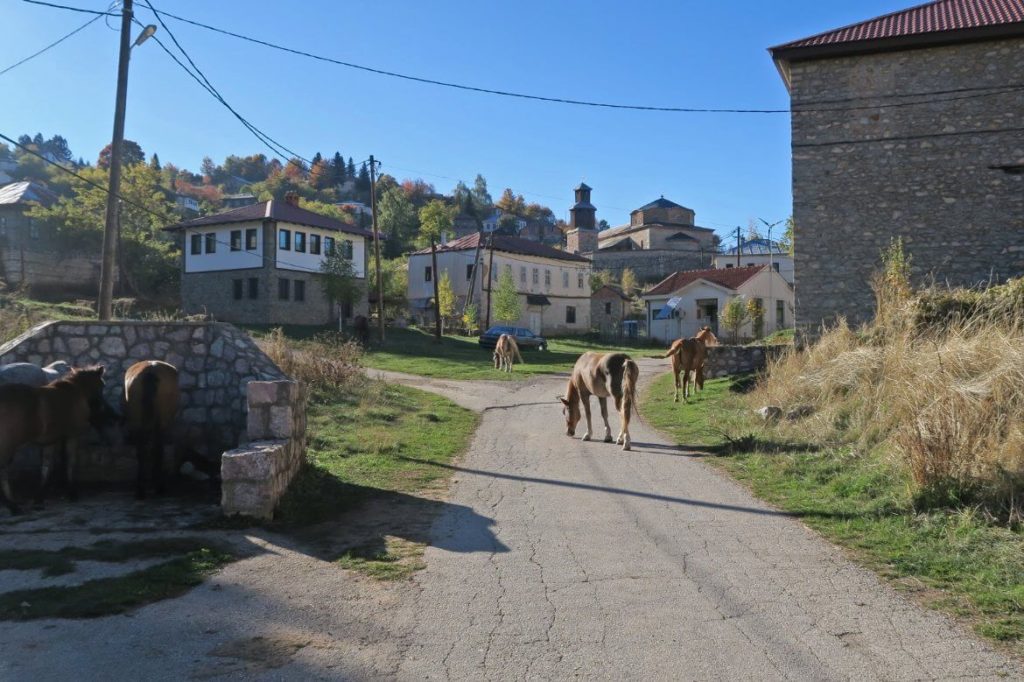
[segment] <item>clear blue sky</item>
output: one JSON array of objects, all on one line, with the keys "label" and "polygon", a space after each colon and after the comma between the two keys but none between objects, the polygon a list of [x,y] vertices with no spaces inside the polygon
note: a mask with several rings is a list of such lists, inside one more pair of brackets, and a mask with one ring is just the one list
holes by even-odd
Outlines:
[{"label": "clear blue sky", "polygon": [[[396,177],[421,177],[445,192],[483,172],[495,199],[508,186],[564,216],[580,179],[592,186],[599,216],[614,225],[628,221],[628,211],[662,195],[696,210],[697,222],[724,232],[757,216],[778,221],[791,213],[789,115],[687,114],[627,112],[522,101],[401,81],[291,56],[170,20],[170,28],[228,101],[273,137],[307,157],[339,151],[359,161],[374,153]],[[383,69],[480,86],[559,97],[666,106],[786,109],[789,98],[765,47],[909,6],[909,0],[865,0],[855,3],[814,0],[705,2],[689,0],[462,2],[394,2],[153,0],[154,6],[237,32]],[[12,136],[25,133],[64,134],[75,153],[93,161],[111,136],[118,35],[101,20],[46,54],[0,77],[0,132]],[[203,155],[220,161],[227,155],[266,151],[243,127],[151,42],[133,51],[125,134],[164,161],[197,170]],[[0,0],[0,70],[88,20],[88,16],[7,0]],[[67,0],[66,4],[103,10],[106,0]],[[137,16],[148,24],[152,15],[136,0]]]}]

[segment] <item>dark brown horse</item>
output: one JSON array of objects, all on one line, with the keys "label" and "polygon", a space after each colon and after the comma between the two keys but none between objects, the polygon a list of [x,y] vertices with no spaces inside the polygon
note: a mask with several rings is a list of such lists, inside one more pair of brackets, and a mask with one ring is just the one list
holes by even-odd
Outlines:
[{"label": "dark brown horse", "polygon": [[146,470],[150,469],[151,479],[158,495],[164,493],[163,456],[164,438],[177,413],[180,395],[177,368],[167,363],[151,360],[139,362],[129,367],[125,375],[125,417],[130,441],[136,446],[138,464],[136,497],[143,500],[146,496]]},{"label": "dark brown horse", "polygon": [[597,396],[606,430],[604,442],[612,442],[611,429],[608,421],[607,398],[613,396],[621,421],[621,428],[615,442],[623,444],[623,450],[631,450],[629,430],[630,415],[635,409],[636,397],[635,393],[639,374],[639,367],[628,355],[620,353],[605,353],[587,352],[578,359],[568,383],[565,396],[559,398],[564,406],[563,412],[566,418],[567,435],[574,436],[577,424],[581,420],[580,403],[584,406],[588,428],[581,440],[590,440],[592,432],[590,401],[591,395]]},{"label": "dark brown horse", "polygon": [[[6,505],[13,515],[21,512],[10,490],[9,467],[18,449],[28,444],[35,444],[45,447],[52,446],[64,452],[68,490],[71,499],[77,499],[76,465],[78,441],[103,413],[103,366],[76,369],[57,381],[41,387],[13,384],[0,387],[0,485]],[[41,506],[54,456],[53,449],[43,457],[41,482],[35,501]]]}]

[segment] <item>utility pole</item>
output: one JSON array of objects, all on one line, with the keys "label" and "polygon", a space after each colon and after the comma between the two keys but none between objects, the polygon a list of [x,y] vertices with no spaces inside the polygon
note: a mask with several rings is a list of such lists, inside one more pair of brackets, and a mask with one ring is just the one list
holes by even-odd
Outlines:
[{"label": "utility pole", "polygon": [[384,306],[383,285],[381,267],[380,244],[375,187],[376,179],[374,155],[369,156],[371,186],[370,188],[373,239],[375,254],[375,266],[377,283],[378,313],[378,325],[380,342],[383,346],[385,339]]},{"label": "utility pole", "polygon": [[123,0],[115,110],[109,174],[109,181],[103,242],[100,285],[97,307],[97,315],[100,320],[109,320],[112,316],[113,282],[119,236],[119,196],[129,60],[131,47],[130,33],[133,16],[132,0]]},{"label": "utility pole", "polygon": [[738,269],[741,265],[741,238],[741,227],[737,225],[736,232],[736,241],[737,245],[736,250],[736,266]]},{"label": "utility pole", "polygon": [[491,324],[491,294],[493,287],[494,276],[493,275],[493,259],[494,255],[493,238],[493,232],[489,235],[488,244],[490,250],[489,259],[489,264],[487,273],[487,301],[486,324],[484,331],[490,328]]}]

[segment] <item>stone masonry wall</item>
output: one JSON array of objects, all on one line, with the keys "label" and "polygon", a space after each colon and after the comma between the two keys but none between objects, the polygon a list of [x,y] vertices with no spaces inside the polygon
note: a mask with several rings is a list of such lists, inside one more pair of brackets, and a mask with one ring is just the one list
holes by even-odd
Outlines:
[{"label": "stone masonry wall", "polygon": [[293,381],[249,382],[247,397],[248,413],[247,428],[248,444],[224,453],[221,464],[223,513],[227,515],[241,515],[270,519],[279,501],[305,460],[306,434],[305,391],[300,383]]},{"label": "stone masonry wall", "polygon": [[109,404],[120,409],[124,372],[138,360],[161,360],[178,367],[181,395],[175,438],[178,444],[210,457],[236,446],[247,433],[246,386],[249,382],[287,379],[280,369],[259,349],[248,335],[225,323],[119,321],[107,323],[49,322],[38,326],[0,348],[0,364],[25,361],[42,366],[61,359],[75,366],[101,364],[106,367],[106,397]]},{"label": "stone masonry wall", "polygon": [[785,345],[763,346],[716,345],[707,348],[707,359],[705,367],[705,378],[710,379],[759,371],[765,368],[769,360],[780,356],[790,347]]},{"label": "stone masonry wall", "polygon": [[[938,282],[970,286],[1024,274],[1024,175],[1005,172],[997,166],[1024,165],[1024,91],[1018,86],[1024,69],[1024,39],[1016,38],[902,51],[798,62],[791,65],[793,180],[797,324],[799,332],[813,336],[820,324],[843,314],[855,322],[868,320],[874,311],[869,280],[891,238],[902,236],[916,284],[934,275]],[[984,96],[948,96],[947,101],[910,106],[890,106],[922,100],[912,94],[1008,86],[1007,92],[984,91]],[[803,107],[833,111],[798,111]],[[845,102],[825,106],[822,101]],[[931,94],[927,100],[944,99]]]},{"label": "stone masonry wall", "polygon": [[[595,254],[584,254],[593,259],[593,271],[608,270],[619,279],[623,270],[630,267],[638,279],[642,284],[655,284],[676,271],[701,268],[702,255],[700,251],[666,250],[641,250],[639,251],[599,251]],[[704,267],[710,267],[712,254],[708,252],[703,255]]]}]

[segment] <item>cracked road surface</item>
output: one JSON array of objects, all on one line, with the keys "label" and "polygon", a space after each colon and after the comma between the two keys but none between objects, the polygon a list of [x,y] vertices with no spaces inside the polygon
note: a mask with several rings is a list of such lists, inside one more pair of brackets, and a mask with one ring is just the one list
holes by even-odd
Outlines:
[{"label": "cracked road surface", "polygon": [[[181,599],[148,606],[129,615],[95,620],[0,624],[0,679],[92,678],[111,675],[152,679],[354,679],[863,680],[1024,679],[1020,665],[982,643],[943,616],[911,604],[789,516],[772,509],[635,419],[632,426],[633,450],[567,438],[556,398],[566,379],[544,378],[522,383],[479,382],[471,385],[415,378],[410,383],[454,397],[484,413],[467,456],[456,464],[450,495],[427,530],[426,569],[405,583],[379,583],[336,568],[294,542],[263,533],[247,538],[265,551],[232,565]],[[640,361],[644,382],[664,369],[660,362]]]}]

